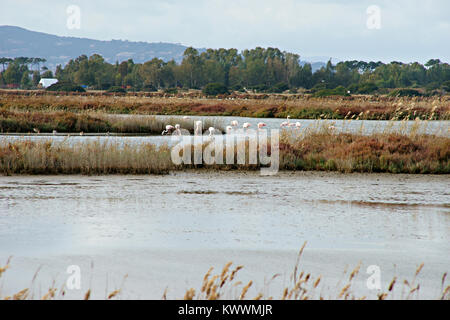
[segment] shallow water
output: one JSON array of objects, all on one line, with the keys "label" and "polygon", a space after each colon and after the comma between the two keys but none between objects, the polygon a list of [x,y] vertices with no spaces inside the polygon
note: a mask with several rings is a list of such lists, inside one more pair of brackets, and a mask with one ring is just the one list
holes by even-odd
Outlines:
[{"label": "shallow water", "polygon": [[[372,133],[393,132],[398,132],[404,134],[408,134],[413,130],[419,133],[450,137],[450,121],[436,121],[422,122],[418,125],[415,121],[391,121],[329,120],[302,120],[290,119],[291,123],[301,122],[300,129],[292,128],[282,129],[297,134],[301,134],[310,131],[315,131],[321,128],[332,126],[335,128],[335,132],[355,133],[367,135]],[[125,143],[129,144],[152,143],[159,146],[165,144],[171,145],[177,142],[170,136],[151,136],[117,135],[106,136],[104,135],[86,134],[82,136],[75,134],[66,135],[62,134],[54,135],[46,134],[39,135],[29,134],[20,134],[18,135],[0,134],[0,143],[25,140],[30,141],[50,141],[59,143],[76,144],[82,142],[96,141],[112,143]],[[191,116],[190,120],[195,121],[208,119],[217,124],[217,127],[225,127],[233,120],[238,120],[241,126],[244,122],[249,122],[252,126],[251,128],[256,129],[259,122],[264,122],[269,133],[271,129],[280,129],[281,123],[287,119],[259,118],[214,117],[201,117]],[[150,117],[141,115],[109,115],[112,117]],[[182,116],[155,116],[164,119],[173,119],[182,118]]]},{"label": "shallow water", "polygon": [[[300,131],[308,130],[314,130],[323,126],[327,126],[334,125],[336,132],[358,133],[363,134],[381,133],[385,131],[390,131],[408,134],[419,122],[418,128],[420,133],[446,136],[450,136],[450,121],[396,121],[374,120],[323,120],[301,119],[296,119],[290,118],[289,123],[300,123],[301,127]],[[258,123],[262,122],[266,124],[266,129],[280,129],[280,125],[288,120],[277,118],[259,118],[237,117],[193,116],[189,116],[192,121],[209,119],[225,126],[229,125],[234,120],[238,120],[240,127],[246,122],[251,123],[251,128],[256,129]],[[156,118],[166,119],[168,118],[172,119],[183,118],[183,116],[164,116],[160,115]],[[119,117],[129,117],[129,115],[119,115]],[[291,128],[286,129],[287,130],[296,130]]]},{"label": "shallow water", "polygon": [[[381,267],[383,287],[387,287],[393,276],[411,280],[417,266],[424,261],[425,266],[419,279],[422,298],[437,298],[442,275],[450,269],[450,197],[448,176],[369,175],[363,174],[282,173],[273,177],[262,177],[255,173],[204,173],[186,172],[162,176],[21,176],[0,178],[0,265],[4,264],[8,256],[14,255],[12,267],[3,278],[3,291],[15,292],[28,286],[35,271],[42,265],[38,282],[45,288],[54,280],[65,283],[67,265],[80,265],[84,276],[83,289],[93,288],[93,298],[104,298],[105,289],[120,286],[124,275],[129,274],[122,298],[159,298],[168,286],[168,298],[181,298],[187,288],[201,286],[201,279],[211,265],[219,269],[228,261],[245,265],[241,280],[255,280],[255,290],[266,290],[268,294],[279,297],[296,261],[296,254],[304,241],[309,241],[301,265],[317,276],[322,273],[324,282],[332,286],[338,283],[346,266],[353,268],[361,260],[364,272],[369,264]],[[364,287],[366,274],[363,274],[355,290],[362,295],[374,296],[378,293]],[[263,280],[281,272],[281,277],[267,288]],[[68,296],[82,297],[82,292],[73,291]]]}]

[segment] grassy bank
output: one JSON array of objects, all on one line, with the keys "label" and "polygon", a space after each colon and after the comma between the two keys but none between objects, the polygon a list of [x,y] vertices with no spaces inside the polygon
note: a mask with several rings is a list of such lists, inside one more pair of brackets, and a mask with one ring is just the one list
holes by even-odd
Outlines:
[{"label": "grassy bank", "polygon": [[[280,142],[280,170],[293,170],[353,172],[374,172],[428,174],[450,174],[450,138],[427,135],[403,135],[396,133],[375,134],[370,136],[364,136],[356,134],[335,134],[330,130],[324,128],[293,137],[286,133],[282,134]],[[174,170],[197,169],[230,170],[258,170],[261,165],[174,165],[171,160],[170,148],[166,145],[159,147],[152,144],[124,144],[98,141],[74,144],[30,141],[8,142],[0,140],[0,173],[5,174],[164,174]]]},{"label": "grassy bank", "polygon": [[186,95],[168,97],[156,95],[145,96],[141,95],[111,95],[88,93],[80,95],[69,95],[38,93],[21,94],[16,92],[10,92],[0,91],[0,110],[21,111],[68,111],[77,113],[89,111],[122,114],[136,114],[199,115],[234,116],[273,118],[284,118],[289,115],[294,118],[303,119],[334,119],[397,120],[409,119],[450,120],[450,96],[436,97],[413,97],[361,96],[316,98],[300,95],[240,95],[233,97],[208,99],[196,96]]},{"label": "grassy bank", "polygon": [[[114,116],[103,113],[76,113],[68,111],[20,111],[0,110],[0,133],[32,133],[36,132],[45,133],[51,133],[55,131],[63,133],[78,133],[82,132],[91,133],[120,133],[143,134],[161,134],[167,124],[175,125],[179,123],[182,128],[194,133],[194,122],[191,120],[169,118],[164,120],[153,117],[124,117]],[[206,129],[211,126],[223,131],[221,124],[212,120],[206,119],[203,125]]]}]

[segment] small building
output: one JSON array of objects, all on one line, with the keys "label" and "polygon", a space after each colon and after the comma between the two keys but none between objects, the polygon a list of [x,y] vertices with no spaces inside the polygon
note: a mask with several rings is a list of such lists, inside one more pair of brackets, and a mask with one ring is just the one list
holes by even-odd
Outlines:
[{"label": "small building", "polygon": [[42,78],[39,82],[39,86],[44,87],[42,88],[47,88],[52,85],[58,82],[58,79],[52,78]]}]

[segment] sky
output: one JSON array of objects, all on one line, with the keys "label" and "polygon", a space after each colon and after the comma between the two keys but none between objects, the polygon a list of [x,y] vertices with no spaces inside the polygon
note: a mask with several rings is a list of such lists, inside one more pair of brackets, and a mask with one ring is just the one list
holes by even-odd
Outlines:
[{"label": "sky", "polygon": [[[0,0],[3,4],[0,11],[0,25],[11,25],[62,36],[72,36],[103,40],[117,39],[134,41],[179,43],[199,48],[236,48],[240,50],[257,47],[274,47],[299,54],[303,57],[330,57],[340,60],[393,61],[412,62],[417,61],[423,63],[432,58],[439,58],[443,61],[450,62],[450,0],[283,0],[166,0],[19,0]],[[66,11],[74,4],[80,11],[79,20],[74,20],[74,11]],[[75,28],[73,21],[80,21],[79,29]],[[71,28],[67,26],[68,18],[70,22]]]}]

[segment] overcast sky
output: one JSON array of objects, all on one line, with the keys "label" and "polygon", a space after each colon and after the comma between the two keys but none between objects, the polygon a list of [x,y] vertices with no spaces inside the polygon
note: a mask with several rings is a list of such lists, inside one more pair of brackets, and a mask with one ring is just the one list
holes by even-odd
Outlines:
[{"label": "overcast sky", "polygon": [[[0,25],[14,25],[37,31],[66,36],[85,37],[102,40],[119,39],[152,42],[172,42],[202,48],[236,48],[240,49],[270,46],[297,53],[304,57],[323,56],[345,60],[352,59],[413,62],[425,62],[432,57],[450,62],[450,1],[446,0],[284,0],[165,0],[24,0],[1,0]],[[77,5],[81,11],[81,29],[67,29],[67,8],[71,5]],[[367,15],[367,8],[372,5],[380,7],[381,29],[368,29],[367,24],[368,17],[376,23],[376,13]]]}]

